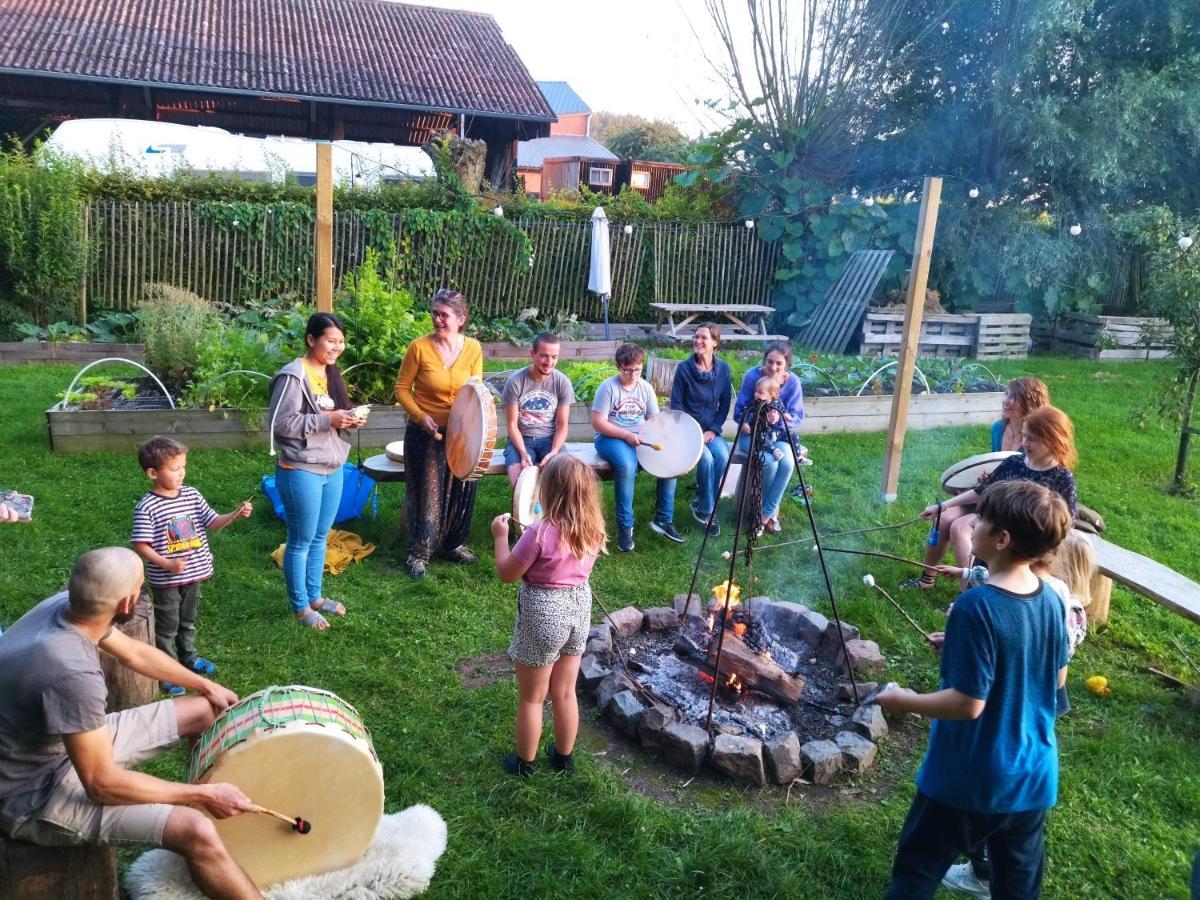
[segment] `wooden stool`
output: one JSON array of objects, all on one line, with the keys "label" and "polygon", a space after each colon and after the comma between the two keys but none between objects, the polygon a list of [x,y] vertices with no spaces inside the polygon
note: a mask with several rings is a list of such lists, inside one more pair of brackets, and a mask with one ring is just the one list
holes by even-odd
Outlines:
[{"label": "wooden stool", "polygon": [[12,839],[0,834],[0,897],[10,900],[115,900],[119,896],[115,850],[111,845],[85,845],[66,847],[46,847]]},{"label": "wooden stool", "polygon": [[[158,686],[154,680],[129,669],[107,653],[100,652],[100,663],[108,691],[107,702],[107,712],[114,712],[155,702]],[[133,618],[128,622],[117,626],[122,633],[134,639],[155,646],[154,609],[149,593],[143,593],[139,598]]]}]

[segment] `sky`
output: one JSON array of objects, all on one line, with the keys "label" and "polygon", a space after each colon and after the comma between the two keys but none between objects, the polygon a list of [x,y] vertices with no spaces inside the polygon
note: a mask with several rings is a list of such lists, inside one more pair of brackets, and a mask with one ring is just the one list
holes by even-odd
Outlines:
[{"label": "sky", "polygon": [[[703,47],[715,48],[716,39],[702,0],[607,0],[601,3],[583,3],[576,0],[404,0],[410,3],[488,13],[496,19],[507,42],[514,47],[535,80],[567,81],[593,110],[633,114],[670,121],[693,138],[718,126],[711,113],[695,104],[695,99],[727,98],[704,56]],[[692,29],[701,34],[705,44],[699,44]]]}]

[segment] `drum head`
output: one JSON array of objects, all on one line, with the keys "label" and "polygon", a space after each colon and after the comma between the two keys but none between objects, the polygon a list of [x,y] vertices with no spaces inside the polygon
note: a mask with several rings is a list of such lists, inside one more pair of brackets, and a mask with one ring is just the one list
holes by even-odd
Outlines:
[{"label": "drum head", "polygon": [[969,490],[975,487],[979,480],[992,471],[1005,459],[1016,454],[1016,451],[1002,451],[975,455],[945,469],[940,479],[943,490],[949,493],[957,493]]},{"label": "drum head", "polygon": [[522,470],[518,477],[514,486],[513,505],[513,519],[523,527],[527,527],[540,521],[542,517],[542,510],[539,493],[540,468],[536,466],[529,466]]},{"label": "drum head", "polygon": [[206,783],[230,782],[243,790],[255,804],[308,820],[313,830],[302,836],[286,823],[264,814],[248,813],[214,822],[226,848],[259,887],[343,868],[358,862],[369,846],[382,817],[384,797],[382,775],[378,764],[364,746],[337,728],[293,724],[273,731],[259,733],[225,752],[200,780]]},{"label": "drum head", "polygon": [[[636,454],[641,467],[657,478],[675,478],[686,474],[697,465],[703,448],[703,433],[698,423],[687,414],[677,410],[666,410],[647,420],[639,434],[643,444],[636,448]],[[647,444],[657,444],[661,449],[656,450]]]},{"label": "drum head", "polygon": [[385,453],[388,458],[396,462],[404,463],[404,440],[389,442],[385,447]]},{"label": "drum head", "polygon": [[453,475],[461,480],[467,480],[474,475],[486,452],[489,458],[494,439],[495,406],[493,397],[487,388],[478,383],[468,382],[459,392],[451,408],[446,431],[446,454],[448,466]]}]

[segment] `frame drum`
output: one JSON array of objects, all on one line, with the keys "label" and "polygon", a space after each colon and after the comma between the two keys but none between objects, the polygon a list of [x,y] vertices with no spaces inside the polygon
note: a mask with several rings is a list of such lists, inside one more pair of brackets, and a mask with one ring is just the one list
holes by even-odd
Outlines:
[{"label": "frame drum", "polygon": [[476,376],[472,376],[459,391],[452,406],[446,429],[446,457],[449,468],[453,475],[463,481],[475,481],[485,474],[491,461],[497,435],[497,420],[494,396],[486,385]]},{"label": "frame drum", "polygon": [[385,455],[394,462],[404,463],[404,441],[400,440],[387,443],[385,447]]},{"label": "frame drum", "polygon": [[943,490],[950,494],[956,494],[973,489],[980,480],[990,474],[1004,459],[1017,454],[1017,451],[1001,451],[975,455],[951,466],[942,473],[940,481]]},{"label": "frame drum", "polygon": [[313,832],[302,836],[283,822],[264,814],[248,813],[214,822],[225,847],[259,887],[343,868],[356,863],[370,845],[382,817],[384,797],[383,775],[368,732],[356,710],[332,693],[304,686],[271,687],[249,696],[223,712],[201,736],[188,758],[187,777],[188,783],[232,783],[246,793],[254,803],[309,820]]},{"label": "frame drum", "polygon": [[[690,472],[697,464],[703,449],[703,432],[699,424],[686,413],[676,410],[665,410],[646,420],[639,434],[643,444],[636,447],[636,454],[641,467],[657,478],[677,478]],[[656,450],[648,444],[657,444],[661,449]]]},{"label": "frame drum", "polygon": [[542,517],[542,510],[539,491],[540,468],[535,465],[524,468],[520,473],[514,486],[513,501],[513,518],[521,527],[528,527],[540,521]]}]

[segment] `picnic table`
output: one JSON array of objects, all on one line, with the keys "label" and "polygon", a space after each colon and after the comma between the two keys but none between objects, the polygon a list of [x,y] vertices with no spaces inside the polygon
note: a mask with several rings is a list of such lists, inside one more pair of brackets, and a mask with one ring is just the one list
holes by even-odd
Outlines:
[{"label": "picnic table", "polygon": [[[699,323],[695,321],[700,318],[711,319],[723,326],[722,340],[743,341],[768,341],[785,339],[784,335],[768,334],[765,318],[776,310],[771,306],[756,304],[667,303],[666,303],[655,303],[649,304],[656,310],[658,318],[658,335],[674,341],[690,342]],[[676,322],[676,316],[682,317],[680,321]]]}]

